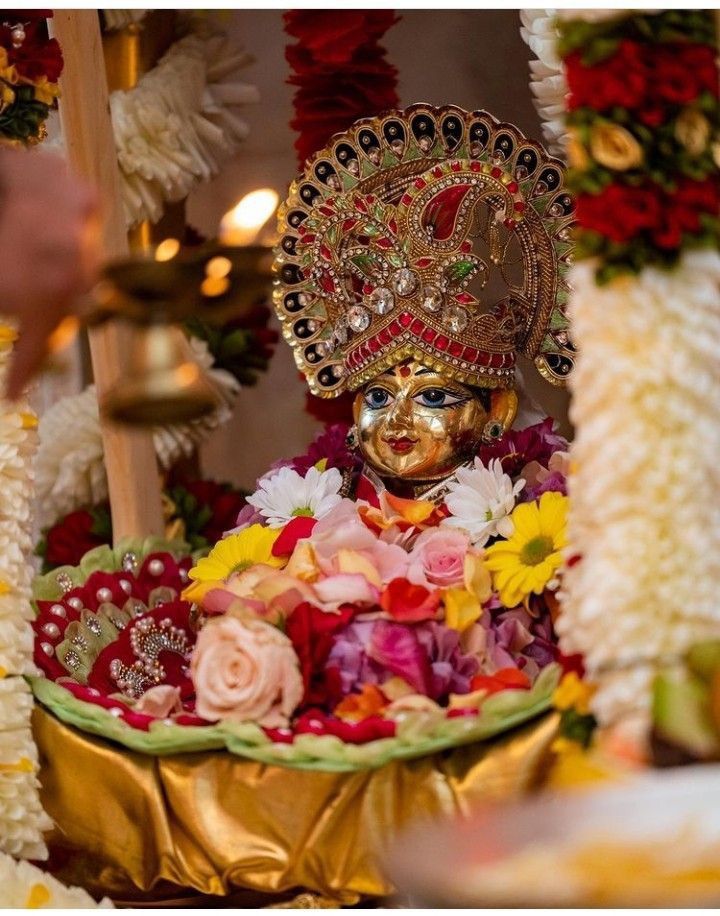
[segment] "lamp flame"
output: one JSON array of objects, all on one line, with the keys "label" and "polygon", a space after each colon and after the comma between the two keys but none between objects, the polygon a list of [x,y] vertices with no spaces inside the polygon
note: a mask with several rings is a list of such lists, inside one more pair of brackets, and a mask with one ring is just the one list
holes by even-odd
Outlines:
[{"label": "lamp flame", "polygon": [[249,193],[242,198],[239,203],[224,215],[221,221],[219,237],[222,244],[232,246],[250,245],[256,242],[261,230],[276,210],[279,202],[279,196],[276,191],[270,188],[261,188]]}]

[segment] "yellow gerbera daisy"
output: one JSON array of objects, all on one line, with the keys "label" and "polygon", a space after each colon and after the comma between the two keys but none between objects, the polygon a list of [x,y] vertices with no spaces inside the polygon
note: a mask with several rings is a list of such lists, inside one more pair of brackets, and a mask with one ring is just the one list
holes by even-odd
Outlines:
[{"label": "yellow gerbera daisy", "polygon": [[199,602],[210,588],[220,586],[231,574],[242,572],[254,565],[261,564],[277,568],[285,567],[286,559],[273,556],[272,548],[281,531],[258,524],[254,524],[236,534],[232,534],[218,542],[206,557],[202,558],[189,572],[189,578],[194,581],[183,592],[184,599]]},{"label": "yellow gerbera daisy", "polygon": [[486,549],[485,562],[493,577],[493,585],[505,607],[516,607],[532,593],[540,594],[562,563],[561,552],[566,543],[566,525],[567,497],[557,492],[547,492],[542,495],[539,501],[519,504],[510,516],[515,530],[509,539],[499,541]]}]

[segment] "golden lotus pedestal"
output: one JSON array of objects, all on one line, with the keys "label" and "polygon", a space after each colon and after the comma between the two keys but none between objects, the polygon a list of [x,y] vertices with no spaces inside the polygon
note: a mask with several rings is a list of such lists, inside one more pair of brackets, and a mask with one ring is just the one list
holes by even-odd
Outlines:
[{"label": "golden lotus pedestal", "polygon": [[389,896],[394,890],[381,868],[383,853],[399,829],[414,818],[464,813],[480,800],[517,798],[540,784],[549,746],[558,728],[556,715],[548,714],[499,738],[408,761],[394,761],[379,768],[348,773],[306,771],[262,764],[219,751],[158,757],[132,752],[64,724],[38,705],[34,713],[34,731],[40,754],[43,805],[57,826],[49,838],[51,871],[64,882],[82,885],[96,896],[109,895],[118,904],[179,906],[218,903],[249,906],[278,905],[290,900],[294,906],[342,906]]}]

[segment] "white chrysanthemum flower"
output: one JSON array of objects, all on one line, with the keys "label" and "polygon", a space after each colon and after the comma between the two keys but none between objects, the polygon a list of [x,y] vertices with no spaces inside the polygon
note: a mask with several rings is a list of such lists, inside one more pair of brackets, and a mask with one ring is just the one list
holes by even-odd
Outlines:
[{"label": "white chrysanthemum flower", "polygon": [[555,155],[564,155],[566,143],[565,102],[568,90],[562,64],[557,52],[557,46],[559,35],[555,23],[557,11],[549,10],[520,10],[521,27],[520,32],[521,36],[538,60],[530,60],[531,79],[530,83],[534,104],[542,122],[542,127],[549,151]]},{"label": "white chrysanthemum flower", "polygon": [[238,73],[253,60],[249,55],[236,47],[222,34],[213,32],[207,24],[198,19],[193,25],[194,32],[176,42],[152,70],[145,74],[132,90],[113,92],[109,98],[127,222],[130,227],[145,219],[156,222],[162,214],[164,203],[184,198],[199,181],[207,181],[216,175],[225,161],[235,153],[249,132],[248,124],[238,113],[244,105],[259,101],[258,89],[238,79]]},{"label": "white chrysanthemum flower", "polygon": [[572,269],[570,314],[579,353],[572,384],[571,416],[576,428],[569,485],[569,553],[583,558],[566,569],[563,578],[563,610],[556,623],[563,653],[582,653],[588,676],[599,684],[592,708],[603,725],[641,712],[649,716],[651,673],[694,643],[717,634],[720,620],[717,584],[720,579],[720,506],[714,496],[720,489],[720,375],[716,369],[720,339],[720,256],[711,250],[686,253],[673,271],[650,268],[599,287],[594,280],[595,263],[583,262]]},{"label": "white chrysanthemum flower", "polygon": [[[41,526],[52,524],[66,514],[83,506],[96,505],[107,498],[108,490],[96,390],[92,384],[78,395],[62,398],[42,416],[39,426],[40,443],[36,464],[36,487]],[[198,446],[208,438],[212,431],[229,419],[232,405],[241,386],[229,372],[212,368],[213,358],[205,342],[194,337],[189,340],[192,356],[204,370],[220,397],[219,407],[209,415],[187,423],[158,426],[153,429],[153,442],[160,466],[167,470],[180,459],[189,457]],[[0,472],[3,458],[2,441],[0,437]],[[9,499],[13,492],[5,490],[4,498]],[[8,450],[8,462],[13,457]]]},{"label": "white chrysanthemum flower", "polygon": [[519,480],[513,485],[511,478],[503,472],[501,462],[494,458],[486,468],[477,457],[472,468],[460,468],[456,474],[457,482],[452,483],[445,504],[451,515],[441,524],[466,530],[475,546],[482,546],[493,536],[511,537],[513,526],[509,516],[515,505],[516,498],[525,484],[524,480]]},{"label": "white chrysanthemum flower", "polygon": [[8,855],[0,853],[0,885],[3,897],[2,902],[4,907],[32,909],[41,908],[112,908],[112,903],[105,897],[98,905],[84,889],[77,887],[66,887],[58,880],[31,863],[15,860]]},{"label": "white chrysanthemum flower", "polygon": [[303,516],[320,519],[341,502],[340,490],[342,485],[342,476],[338,470],[334,468],[321,472],[311,467],[304,478],[297,472],[285,466],[269,477],[262,480],[259,489],[246,500],[263,515],[270,527],[282,527],[294,517]]}]

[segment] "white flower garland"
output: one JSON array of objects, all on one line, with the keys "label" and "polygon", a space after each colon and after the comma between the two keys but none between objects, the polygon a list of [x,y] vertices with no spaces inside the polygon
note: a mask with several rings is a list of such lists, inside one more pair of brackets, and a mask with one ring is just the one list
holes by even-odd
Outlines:
[{"label": "white flower garland", "polygon": [[717,591],[720,580],[720,378],[717,363],[720,341],[720,255],[710,250],[685,254],[675,270],[646,269],[637,277],[622,277],[601,288],[594,283],[594,264],[587,262],[572,268],[570,314],[579,355],[571,383],[574,396],[570,412],[578,433],[572,448],[574,472],[570,479],[570,550],[583,558],[565,573],[565,603],[557,625],[564,653],[582,652],[590,679],[600,682],[593,709],[602,723],[610,723],[633,712],[648,713],[651,679],[657,662],[680,654],[693,642],[718,633],[720,613]]},{"label": "white flower garland", "polygon": [[561,157],[565,155],[567,140],[565,121],[565,101],[568,91],[562,63],[557,53],[557,45],[558,33],[554,23],[558,15],[556,10],[526,10],[520,10],[521,27],[520,32],[521,36],[538,60],[530,60],[531,79],[530,83],[534,104],[542,122],[542,128],[550,153]]},{"label": "white flower garland", "polygon": [[94,908],[98,906],[105,908],[112,908],[112,904],[106,897],[97,905],[86,891],[77,887],[66,887],[53,877],[28,862],[16,861],[7,855],[0,853],[0,885],[2,896],[1,902],[3,907],[32,909],[43,908]]},{"label": "white flower garland", "polygon": [[[40,859],[48,856],[42,833],[52,825],[40,805],[37,776],[38,758],[30,727],[32,696],[22,675],[36,672],[32,660],[32,635],[28,622],[32,614],[30,599],[31,567],[30,502],[32,495],[32,463],[36,442],[36,419],[26,404],[13,404],[0,400],[0,571],[0,851],[19,857]],[[3,386],[14,333],[8,325],[0,325],[0,386]],[[0,887],[5,888],[5,882],[0,873]]]},{"label": "white flower garland", "polygon": [[206,22],[195,22],[196,32],[176,42],[153,69],[143,76],[133,90],[113,92],[109,98],[122,184],[122,191],[128,225],[133,226],[145,219],[155,222],[161,217],[164,203],[183,199],[199,181],[208,181],[218,173],[223,162],[235,153],[248,133],[248,124],[236,111],[241,107],[259,100],[257,88],[239,80],[236,74],[253,60],[250,55],[232,45],[223,33],[212,32]]},{"label": "white flower garland", "polygon": [[148,9],[103,9],[102,14],[105,28],[109,31],[114,31],[138,24],[144,19],[148,12]]},{"label": "white flower garland", "polygon": [[[36,485],[40,528],[51,524],[74,509],[95,505],[109,496],[95,386],[91,384],[80,394],[61,399],[41,417],[39,425],[39,446],[36,465]],[[229,372],[212,368],[212,358],[205,342],[191,337],[190,345],[195,359],[209,376],[221,398],[220,406],[210,415],[190,423],[156,427],[153,434],[156,453],[161,468],[168,469],[181,458],[189,456],[197,446],[207,439],[213,430],[228,421],[240,384]]]}]

